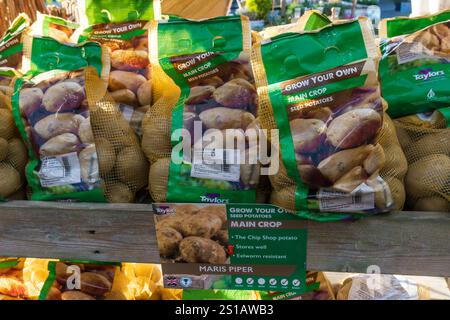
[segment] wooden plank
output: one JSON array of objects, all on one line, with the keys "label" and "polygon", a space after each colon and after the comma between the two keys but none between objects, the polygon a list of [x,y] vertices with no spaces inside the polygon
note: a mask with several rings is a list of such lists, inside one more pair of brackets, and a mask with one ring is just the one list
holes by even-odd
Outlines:
[{"label": "wooden plank", "polygon": [[[111,261],[119,261],[159,263],[151,205],[63,204],[57,203],[11,202],[0,205],[0,256],[13,256]],[[319,271],[354,272],[366,272],[369,266],[376,265],[383,274],[397,274],[450,277],[450,215],[445,213],[427,213],[399,212],[390,214],[376,216],[352,222],[322,223],[307,221],[303,222],[309,233],[308,246],[308,269]]]},{"label": "wooden plank", "polygon": [[152,205],[122,205],[43,203],[19,201],[0,205],[0,256],[75,259],[99,261],[158,262],[159,258],[155,236],[152,209]]},{"label": "wooden plank", "polygon": [[308,222],[309,237],[308,246],[308,267],[314,270],[345,272],[366,272],[369,266],[378,266],[382,274],[397,274],[446,277],[450,275],[450,217],[448,213],[399,212],[386,215],[380,215],[353,222],[344,222],[323,224]]}]

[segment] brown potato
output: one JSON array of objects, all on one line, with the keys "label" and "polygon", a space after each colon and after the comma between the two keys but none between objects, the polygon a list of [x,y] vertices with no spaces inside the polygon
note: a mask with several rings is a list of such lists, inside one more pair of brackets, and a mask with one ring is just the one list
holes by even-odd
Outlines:
[{"label": "brown potato", "polygon": [[373,174],[379,170],[385,165],[386,159],[384,151],[381,145],[377,144],[368,156],[364,161],[363,166],[368,175],[372,175]]},{"label": "brown potato", "polygon": [[78,134],[79,130],[80,124],[86,120],[83,116],[71,113],[58,113],[46,117],[37,122],[34,127],[34,131],[41,137],[45,140],[48,140],[59,135],[67,133],[71,133]]},{"label": "brown potato", "polygon": [[328,187],[332,185],[332,182],[322,175],[321,171],[316,168],[315,166],[311,165],[299,165],[298,168],[301,178],[304,183],[310,187],[314,189],[318,189],[322,187]]},{"label": "brown potato", "polygon": [[77,136],[71,133],[65,133],[60,135],[59,135],[48,140],[45,144],[41,146],[39,152],[41,156],[51,156],[62,155],[67,154],[73,152],[77,152],[80,147],[81,142],[79,140]]},{"label": "brown potato", "polygon": [[109,203],[133,203],[135,199],[134,195],[129,188],[125,184],[121,183],[114,183],[110,186],[109,182],[106,188],[106,196],[108,200]]},{"label": "brown potato", "polygon": [[213,237],[222,227],[222,220],[217,216],[211,214],[207,212],[199,213],[191,217],[187,220],[183,222],[182,229],[182,233],[184,237],[192,236],[196,236],[209,239]]},{"label": "brown potato", "polygon": [[208,214],[217,217],[221,220],[223,229],[227,222],[227,214],[226,209],[224,206],[220,205],[212,205],[210,206],[206,206],[199,210],[196,214]]},{"label": "brown potato", "polygon": [[2,161],[7,158],[8,152],[8,141],[6,139],[0,138],[0,161]]},{"label": "brown potato", "polygon": [[167,190],[167,185],[168,181],[169,171],[171,160],[170,158],[163,158],[155,162],[150,168],[149,179],[150,193],[154,201],[159,203],[166,202]]},{"label": "brown potato", "polygon": [[381,127],[382,123],[382,118],[379,113],[371,109],[366,108],[364,109],[358,109],[350,111],[334,119],[330,124],[327,131],[327,138],[330,143],[337,148],[346,149],[357,147],[373,139]]},{"label": "brown potato", "polygon": [[415,143],[410,145],[410,148],[406,147],[406,152],[409,156],[409,159],[420,159],[428,155],[435,154],[442,154],[450,156],[450,129],[444,129],[437,132],[439,133],[429,134],[426,135]]},{"label": "brown potato", "polygon": [[145,116],[142,123],[143,138],[142,141],[142,149],[148,158],[153,161],[155,158],[168,157],[170,156],[172,151],[171,140],[171,119],[167,117],[151,114],[151,109]]},{"label": "brown potato", "polygon": [[149,65],[149,61],[148,52],[143,50],[116,50],[111,53],[111,66],[116,69],[126,71],[137,71],[145,68]]},{"label": "brown potato", "polygon": [[408,197],[415,198],[421,198],[439,195],[450,198],[450,195],[444,193],[444,189],[450,180],[450,157],[443,155],[430,155],[415,162],[409,166],[409,169],[405,179],[405,184]]},{"label": "brown potato", "polygon": [[185,104],[190,105],[200,104],[204,102],[211,97],[215,90],[216,90],[214,86],[199,86],[191,88],[190,96],[186,99]]},{"label": "brown potato", "polygon": [[197,205],[191,204],[182,204],[176,206],[176,215],[179,216],[191,216],[198,213],[200,209]]},{"label": "brown potato", "polygon": [[166,257],[172,257],[178,253],[178,249],[180,244],[184,237],[176,230],[172,228],[166,228],[158,228],[157,231],[158,246],[159,250],[161,256]]},{"label": "brown potato", "polygon": [[255,119],[254,115],[248,112],[239,109],[235,109],[220,107],[210,109],[202,112],[199,116],[204,125],[209,129],[217,129],[221,130],[226,129],[246,129]]},{"label": "brown potato", "polygon": [[115,91],[123,89],[128,89],[134,93],[136,93],[142,84],[143,84],[148,80],[144,76],[132,72],[124,71],[113,71],[110,73],[109,84],[109,91]]},{"label": "brown potato", "polygon": [[11,195],[15,193],[21,186],[21,177],[18,171],[8,164],[4,163],[0,163],[0,181],[3,181],[0,184],[0,197],[7,198]]},{"label": "brown potato", "polygon": [[80,124],[79,123],[78,135],[82,143],[86,144],[90,144],[94,143],[94,137],[91,125],[90,118],[85,118],[87,119],[82,120]]},{"label": "brown potato", "polygon": [[58,288],[52,287],[50,288],[45,300],[50,301],[57,301],[62,300],[62,296],[61,292]]},{"label": "brown potato", "polygon": [[41,106],[42,100],[44,95],[42,90],[39,88],[27,88],[20,91],[19,104],[20,109],[22,114],[25,115],[29,116],[34,112]]},{"label": "brown potato", "polygon": [[382,177],[388,176],[392,176],[398,179],[402,180],[405,176],[408,169],[408,163],[404,153],[402,149],[398,144],[394,143],[389,143],[387,144],[383,144],[383,149],[384,147],[386,161],[384,167],[381,171]]},{"label": "brown potato", "polygon": [[242,109],[254,104],[255,100],[256,90],[252,84],[245,80],[240,78],[236,78],[226,83],[222,86],[216,89],[213,94],[214,99],[220,104],[225,107]]},{"label": "brown potato", "polygon": [[295,151],[299,153],[308,153],[314,151],[320,145],[323,135],[326,131],[326,127],[325,123],[320,120],[314,119],[296,119],[290,122],[290,124],[292,137],[294,144]]},{"label": "brown potato", "polygon": [[159,229],[170,228],[175,230],[182,234],[183,226],[184,223],[190,219],[190,216],[180,215],[176,214],[178,215],[170,215],[166,217],[159,217],[159,219],[156,225],[156,229],[158,230]]},{"label": "brown potato", "polygon": [[331,120],[332,112],[329,108],[319,108],[315,109],[302,112],[302,118],[307,119],[317,119],[323,121],[325,124],[330,118]]},{"label": "brown potato", "polygon": [[146,186],[148,182],[147,177],[149,173],[149,165],[142,152],[140,149],[133,147],[127,147],[122,150],[117,156],[116,163],[116,173],[120,180],[124,183],[130,186],[133,190],[137,191]]},{"label": "brown potato", "polygon": [[214,237],[222,246],[227,246],[229,243],[229,234],[228,230],[219,230]]},{"label": "brown potato", "polygon": [[95,147],[98,157],[99,164],[100,174],[103,175],[110,173],[116,163],[116,154],[114,149],[111,143],[107,139],[103,138],[98,138],[95,143]]},{"label": "brown potato", "polygon": [[333,186],[333,188],[343,192],[351,193],[353,191],[364,182],[367,178],[367,176],[365,172],[361,166],[359,166],[354,168],[347,173],[338,180]]},{"label": "brown potato", "polygon": [[201,86],[212,86],[216,88],[217,88],[223,85],[224,83],[224,82],[220,77],[216,76],[212,77],[209,77],[205,79],[201,80],[202,81],[198,84]]},{"label": "brown potato", "polygon": [[8,147],[7,158],[7,162],[13,166],[19,173],[23,174],[28,160],[28,153],[26,148],[24,144],[21,139],[17,138],[12,138],[14,139],[9,140]]},{"label": "brown potato", "polygon": [[81,285],[80,291],[84,293],[95,297],[104,296],[107,292],[111,291],[112,285],[110,281],[104,276],[98,273],[88,272],[83,272],[80,277]]},{"label": "brown potato", "polygon": [[415,211],[436,212],[450,212],[450,201],[443,199],[445,198],[435,196],[433,197],[428,197],[419,199],[415,204],[412,209]]},{"label": "brown potato", "polygon": [[217,264],[221,264],[225,263],[227,258],[226,253],[222,246],[212,240],[199,237],[187,237],[182,240],[180,244],[180,250],[181,256],[183,260],[189,263],[200,263]]},{"label": "brown potato", "polygon": [[370,153],[373,151],[374,147],[373,145],[364,145],[357,148],[345,150],[336,153],[327,158],[318,164],[318,168],[324,176],[330,180],[330,181],[335,182],[352,169],[357,166],[361,166]]},{"label": "brown potato", "polygon": [[84,293],[79,291],[65,291],[67,292],[63,292],[61,296],[61,300],[95,300],[95,298],[90,295]]},{"label": "brown potato", "polygon": [[66,81],[64,82],[58,83],[49,88],[45,93],[42,100],[42,104],[47,111],[55,113],[57,112],[59,113],[72,111],[79,108],[86,96],[85,93],[84,88],[79,85],[78,83],[70,81]]},{"label": "brown potato", "polygon": [[139,103],[141,106],[150,105],[152,101],[152,82],[150,81],[146,81],[146,82],[142,84],[139,88],[137,92],[137,95]]},{"label": "brown potato", "polygon": [[137,104],[137,99],[136,94],[132,91],[128,89],[122,89],[115,91],[111,92],[111,97],[118,103],[127,104],[125,105],[132,106],[136,106]]},{"label": "brown potato", "polygon": [[2,138],[8,140],[14,137],[16,131],[15,126],[14,120],[12,114],[8,109],[4,109],[0,108],[0,138]]}]

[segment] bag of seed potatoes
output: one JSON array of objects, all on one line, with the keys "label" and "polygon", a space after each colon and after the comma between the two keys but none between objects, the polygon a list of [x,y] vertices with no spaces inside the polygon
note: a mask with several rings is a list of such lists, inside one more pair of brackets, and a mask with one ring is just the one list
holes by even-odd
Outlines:
[{"label": "bag of seed potatoes", "polygon": [[25,167],[28,161],[27,150],[21,139],[18,131],[14,122],[11,106],[10,97],[13,91],[11,84],[12,80],[19,74],[13,69],[0,67],[0,72],[0,181],[3,181],[0,185],[0,202],[8,199],[13,200],[18,200],[26,198],[23,187],[25,180]]},{"label": "bag of seed potatoes", "polygon": [[379,70],[383,98],[387,101],[389,107],[388,112],[392,119],[417,113],[429,112],[440,108],[449,106],[450,96],[448,89],[450,81],[450,67],[448,63],[450,56],[450,10],[435,15],[413,18],[403,17],[383,20],[380,24],[380,46],[382,53]]},{"label": "bag of seed potatoes", "polygon": [[393,209],[396,205],[389,183],[381,174],[386,162],[385,148],[380,144],[380,135],[383,125],[384,104],[381,98],[377,74],[379,54],[370,22],[365,17],[350,22],[336,23],[315,31],[283,34],[255,46],[252,59],[258,90],[260,108],[259,117],[263,129],[278,129],[280,141],[280,169],[278,173],[270,177],[274,189],[271,202],[306,217],[321,219],[341,219],[349,213],[377,213]]},{"label": "bag of seed potatoes", "polygon": [[380,64],[380,74],[383,96],[389,104],[388,112],[394,119],[398,137],[406,156],[409,166],[405,181],[407,203],[408,209],[419,211],[439,211],[446,212],[450,211],[450,96],[447,91],[450,83],[448,61],[450,57],[450,42],[447,44],[450,33],[450,11],[445,11],[435,15],[412,18],[399,18],[383,20],[380,29],[383,58]]},{"label": "bag of seed potatoes", "polygon": [[148,0],[130,1],[83,0],[80,5],[80,15],[84,17],[80,34],[78,38],[79,43],[89,40],[99,42],[109,50],[111,58],[110,57],[111,70],[108,89],[115,101],[119,104],[124,116],[138,135],[142,136],[141,127],[143,117],[152,103],[151,68],[149,59],[148,36],[149,22],[160,18],[159,0],[153,1]]},{"label": "bag of seed potatoes", "polygon": [[109,74],[108,53],[97,43],[91,42],[80,45],[66,45],[50,38],[28,37],[24,41],[24,67],[29,70],[27,76],[15,80],[12,102],[14,119],[29,152],[30,159],[26,174],[32,193],[31,199],[44,201],[67,200],[89,202],[133,202],[137,191],[145,187],[147,183],[148,165],[139,145],[137,137],[123,118],[117,105],[107,94],[107,81]]},{"label": "bag of seed potatoes", "polygon": [[76,43],[76,39],[73,39],[76,31],[79,27],[79,24],[66,20],[62,18],[44,14],[38,13],[37,15],[37,19],[30,28],[32,35],[50,37],[60,42],[65,43]]},{"label": "bag of seed potatoes", "polygon": [[173,202],[254,203],[263,193],[258,190],[260,171],[258,160],[258,144],[248,135],[249,129],[258,129],[256,91],[250,63],[251,35],[249,20],[245,17],[233,16],[200,21],[193,21],[176,18],[153,24],[150,32],[151,60],[153,70],[155,103],[145,116],[143,123],[143,149],[151,163],[149,180],[151,197],[157,202]]},{"label": "bag of seed potatoes", "polygon": [[0,41],[0,67],[9,67],[20,71],[21,66],[23,51],[22,36],[30,25],[30,21],[27,15],[21,14],[12,22],[10,27],[5,33]]}]

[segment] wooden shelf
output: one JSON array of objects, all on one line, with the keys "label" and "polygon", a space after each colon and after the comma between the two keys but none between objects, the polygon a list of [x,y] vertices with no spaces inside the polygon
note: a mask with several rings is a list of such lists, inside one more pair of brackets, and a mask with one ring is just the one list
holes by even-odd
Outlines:
[{"label": "wooden shelf", "polygon": [[[73,259],[100,261],[120,261],[150,263],[159,263],[151,205],[82,204],[48,203],[19,201],[0,204],[0,256]],[[304,221],[305,226],[308,230],[308,269],[318,271],[355,272],[366,272],[369,266],[377,264],[383,274],[396,274],[450,277],[450,213],[440,213],[394,212],[390,214],[376,216],[351,222],[323,223]]]}]

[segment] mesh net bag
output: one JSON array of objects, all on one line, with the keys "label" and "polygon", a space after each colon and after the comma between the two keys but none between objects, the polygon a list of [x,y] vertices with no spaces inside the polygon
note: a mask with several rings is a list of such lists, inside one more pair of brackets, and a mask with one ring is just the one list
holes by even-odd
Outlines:
[{"label": "mesh net bag", "polygon": [[102,202],[106,199],[111,202],[133,202],[138,191],[147,185],[148,164],[140,148],[138,139],[120,112],[117,105],[106,92],[107,83],[99,78],[95,68],[89,67],[74,71],[52,71],[41,74],[31,79],[16,79],[17,94],[13,97],[15,119],[23,138],[26,142],[32,156],[27,176],[28,181],[33,190],[32,199],[39,200],[59,200],[70,199],[82,201]]},{"label": "mesh net bag", "polygon": [[[283,34],[255,46],[252,57],[259,98],[259,116],[262,128],[269,130],[278,129],[280,154],[279,172],[269,177],[273,188],[271,202],[302,216],[315,219],[341,219],[347,217],[348,213],[371,214],[403,207],[402,173],[393,167],[399,162],[405,163],[400,146],[395,147],[395,131],[389,119],[385,117],[385,105],[381,96],[377,74],[379,53],[375,47],[371,27],[364,18],[351,22],[336,23],[315,31]],[[356,55],[355,46],[348,48],[343,45],[345,37],[351,37],[362,41],[357,47],[361,51]],[[296,46],[310,47],[306,53],[294,51]],[[388,149],[400,153],[389,160]],[[333,54],[328,55],[328,50],[335,50]],[[346,49],[353,54],[343,54]]]},{"label": "mesh net bag", "polygon": [[[233,177],[229,175],[229,166],[209,168],[204,171],[195,173],[195,162],[187,154],[193,155],[196,151],[197,135],[206,140],[207,134],[214,130],[226,136],[229,130],[234,130],[244,133],[251,126],[256,126],[256,91],[250,63],[251,34],[247,18],[237,17],[224,17],[202,21],[191,21],[173,18],[166,24],[153,24],[150,33],[151,58],[153,83],[152,101],[156,101],[148,111],[143,121],[142,149],[151,163],[149,179],[151,197],[157,202],[196,202],[223,201],[251,203],[266,197],[259,191],[259,164],[232,163]],[[212,147],[206,143],[199,147],[202,154],[207,150],[220,150],[239,153],[241,159],[252,156],[248,142],[243,146],[230,146],[225,143]],[[173,155],[178,156],[176,149],[181,141],[183,146],[181,164],[173,162]],[[183,29],[194,45],[189,48],[179,45],[182,41]],[[224,40],[220,50],[214,46],[215,39]],[[171,139],[181,131],[183,132],[179,138]],[[194,128],[200,123],[199,131]]]},{"label": "mesh net bag", "polygon": [[27,161],[27,152],[15,125],[11,109],[10,96],[13,90],[10,86],[11,78],[15,74],[13,70],[0,70],[0,81],[1,85],[0,98],[0,179],[2,182],[0,185],[0,200],[11,199],[19,200],[25,198],[22,188],[25,181],[25,168]]},{"label": "mesh net bag", "polygon": [[450,128],[447,127],[446,119],[440,111],[434,111],[434,113],[413,115],[396,119],[395,123],[399,139],[406,156],[409,166],[408,172],[405,179],[405,184],[407,196],[407,204],[409,209],[417,211],[437,211],[450,212]]}]

